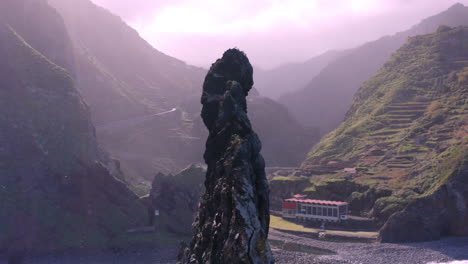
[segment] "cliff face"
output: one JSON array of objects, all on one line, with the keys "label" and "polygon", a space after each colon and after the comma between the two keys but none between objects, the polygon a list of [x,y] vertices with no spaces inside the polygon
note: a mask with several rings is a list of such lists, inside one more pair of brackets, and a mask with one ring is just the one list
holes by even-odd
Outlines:
[{"label": "cliff face", "polygon": [[203,88],[202,103],[202,118],[209,131],[204,157],[208,167],[205,183],[206,192],[202,197],[197,218],[194,224],[195,233],[191,244],[182,254],[181,263],[270,263],[274,262],[267,239],[269,224],[269,205],[268,196],[269,190],[264,170],[265,164],[260,152],[261,146],[260,140],[253,130],[247,115],[247,102],[246,97],[253,84],[252,74],[253,70],[245,54],[235,49],[230,49],[224,53],[222,58],[214,63],[206,77]]},{"label": "cliff face", "polygon": [[468,151],[465,145],[464,149],[460,148],[456,150],[459,157],[454,155],[448,159],[449,163],[453,168],[448,175],[442,175],[447,177],[447,181],[437,188],[434,193],[420,198],[412,202],[402,211],[392,215],[380,231],[379,239],[383,242],[400,242],[423,241],[440,239],[443,235],[460,236],[468,236]]},{"label": "cliff face", "polygon": [[[43,1],[15,1],[14,5],[10,5],[8,10],[0,9],[11,14],[0,17],[0,56],[2,60],[0,67],[0,131],[0,251],[6,251],[13,255],[31,252],[90,248],[95,249],[106,248],[110,239],[132,227],[143,224],[146,213],[138,198],[121,182],[114,178],[104,164],[106,161],[96,142],[95,131],[87,108],[75,86],[69,72],[55,63],[68,61],[67,48],[51,51],[45,45],[37,44],[43,49],[43,53],[33,47],[38,43],[49,43],[49,47],[68,46],[66,34],[60,30],[55,36],[53,30],[64,26],[57,17],[53,19],[41,17],[56,13]],[[43,25],[18,23],[27,21],[25,10],[33,10],[37,7],[36,12],[32,12]],[[16,23],[21,24],[16,31]]]}]

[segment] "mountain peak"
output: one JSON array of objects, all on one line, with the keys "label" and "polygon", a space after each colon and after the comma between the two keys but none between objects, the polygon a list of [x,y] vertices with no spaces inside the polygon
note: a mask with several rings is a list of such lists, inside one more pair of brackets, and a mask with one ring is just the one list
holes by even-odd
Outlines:
[{"label": "mountain peak", "polygon": [[449,10],[454,9],[465,8],[467,7],[463,5],[463,4],[459,2],[455,4],[450,7]]}]

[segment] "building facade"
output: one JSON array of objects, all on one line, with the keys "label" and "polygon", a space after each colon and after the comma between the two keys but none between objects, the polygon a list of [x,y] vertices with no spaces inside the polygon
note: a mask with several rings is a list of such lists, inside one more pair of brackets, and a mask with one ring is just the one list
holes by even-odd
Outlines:
[{"label": "building facade", "polygon": [[293,198],[283,200],[282,210],[282,214],[283,218],[293,218],[299,220],[307,220],[328,221],[337,222],[349,219],[348,218],[348,203],[335,201],[318,200],[306,199],[299,195],[297,195]]}]

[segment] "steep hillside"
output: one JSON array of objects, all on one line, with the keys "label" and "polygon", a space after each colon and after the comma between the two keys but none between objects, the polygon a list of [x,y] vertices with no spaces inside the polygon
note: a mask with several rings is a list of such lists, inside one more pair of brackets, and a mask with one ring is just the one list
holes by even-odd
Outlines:
[{"label": "steep hillside", "polygon": [[92,117],[96,124],[98,139],[112,155],[121,161],[121,167],[130,182],[137,185],[144,181],[147,186],[154,174],[159,171],[165,173],[177,171],[192,162],[200,161],[202,144],[200,139],[191,135],[193,123],[189,118],[189,114],[181,107],[187,99],[195,96],[195,90],[202,86],[204,70],[187,65],[183,62],[162,53],[152,47],[118,17],[88,0],[49,0],[63,17],[70,33],[74,48],[78,86],[85,100],[90,106]]},{"label": "steep hillside", "polygon": [[326,67],[303,89],[299,91],[291,93],[280,98],[280,102],[288,107],[293,115],[303,124],[320,127],[321,133],[324,134],[336,128],[342,121],[345,114],[352,102],[353,96],[362,84],[380,69],[395,51],[405,43],[408,37],[423,34],[427,34],[435,31],[439,25],[457,26],[468,25],[468,8],[460,4],[456,4],[447,10],[435,16],[426,19],[409,30],[390,36],[384,37],[376,41],[368,43],[355,49],[348,51],[346,55],[339,58],[332,62]]},{"label": "steep hillside", "polygon": [[[187,65],[183,62],[159,52],[139,36],[137,32],[118,17],[86,0],[48,0],[57,9],[64,19],[72,40],[77,61],[77,74],[78,84],[93,113],[93,118],[97,125],[134,116],[161,112],[171,109],[201,86],[204,70]],[[100,89],[95,89],[98,84]]]},{"label": "steep hillside", "polygon": [[[206,70],[190,66],[178,60],[165,55],[152,47],[118,17],[86,0],[49,0],[64,18],[70,33],[74,48],[78,86],[90,108],[93,119],[96,123],[98,139],[112,155],[121,161],[121,167],[127,178],[142,194],[148,190],[153,176],[157,172],[174,173],[192,163],[202,162],[204,141],[208,135],[199,115],[201,108],[199,93]],[[314,131],[305,130],[295,119],[290,116],[286,109],[277,103],[257,96],[252,105],[253,123],[265,143],[265,157],[269,166],[294,166],[299,164],[314,142],[303,143],[302,139],[316,138]],[[265,113],[276,122],[266,122]]]},{"label": "steep hillside", "polygon": [[[402,231],[397,234],[406,234],[405,238],[388,235],[393,232],[383,231],[383,241],[421,240],[435,238],[445,234],[468,234],[466,228],[455,228],[467,223],[468,204],[466,164],[468,155],[468,27],[451,28],[443,25],[434,34],[414,37],[398,50],[379,72],[364,84],[357,93],[343,123],[334,131],[330,133],[311,151],[301,167],[303,175],[312,175],[310,180],[318,186],[308,189],[310,195],[315,195],[324,185],[332,186],[342,182],[350,182],[364,188],[365,193],[357,187],[347,193],[343,191],[340,198],[351,201],[354,212],[365,211],[370,215],[383,222],[391,215],[402,210],[409,203],[403,216],[396,218],[392,217],[391,225],[384,228],[395,230],[403,227],[405,223],[415,225],[421,224],[424,228]],[[438,202],[446,204],[446,211],[422,210],[422,205],[412,205],[425,199],[431,201],[433,195],[445,199]],[[322,198],[329,198],[330,192],[321,192]],[[424,219],[439,219],[433,222]]]},{"label": "steep hillside", "polygon": [[254,79],[256,88],[263,95],[276,100],[288,93],[297,91],[303,88],[330,63],[339,58],[345,55],[348,51],[329,51],[303,62],[297,63],[291,63],[285,64],[270,70],[255,69],[255,75]]},{"label": "steep hillside", "polygon": [[[16,1],[10,0],[5,0],[0,3],[1,8],[0,13],[4,22],[11,26],[24,40],[38,51],[46,56],[50,60],[56,64],[68,69],[70,73],[74,73],[73,49],[66,29],[63,20],[56,10],[55,10],[48,5],[46,0],[38,0],[34,1],[28,0],[20,0]],[[54,41],[49,40],[54,39]]]},{"label": "steep hillside", "polygon": [[[13,258],[20,258],[22,254],[47,251],[73,249],[98,249],[107,247],[112,239],[129,228],[143,224],[146,217],[146,211],[136,196],[121,182],[112,176],[105,164],[108,160],[96,142],[95,131],[86,105],[75,87],[69,72],[51,61],[45,54],[53,54],[52,59],[59,61],[68,61],[66,51],[68,40],[65,31],[50,32],[64,27],[59,16],[43,1],[15,1],[2,1],[0,5],[0,56],[2,60],[0,67],[0,144],[0,251],[6,252]],[[28,27],[20,24],[18,32],[15,26],[18,21],[28,20],[41,21],[40,26],[31,23]],[[42,53],[32,46],[37,43],[44,49]],[[53,50],[55,46],[64,48]]]}]

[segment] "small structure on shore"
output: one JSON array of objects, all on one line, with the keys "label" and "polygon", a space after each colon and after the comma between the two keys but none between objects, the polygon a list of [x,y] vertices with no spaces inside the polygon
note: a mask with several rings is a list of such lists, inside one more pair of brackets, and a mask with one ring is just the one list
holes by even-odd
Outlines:
[{"label": "small structure on shore", "polygon": [[348,218],[348,202],[332,201],[320,200],[306,199],[306,197],[302,195],[293,195],[295,197],[283,200],[282,209],[282,214],[283,218],[291,218],[299,220],[307,220],[326,221],[337,222],[349,219]]}]

